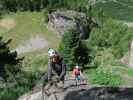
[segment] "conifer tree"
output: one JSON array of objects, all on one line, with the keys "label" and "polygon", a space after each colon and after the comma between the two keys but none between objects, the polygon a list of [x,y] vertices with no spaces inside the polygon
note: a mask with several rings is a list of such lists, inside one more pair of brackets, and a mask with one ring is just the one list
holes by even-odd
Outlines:
[{"label": "conifer tree", "polygon": [[79,34],[81,34],[77,31],[73,29],[70,30],[66,32],[65,32],[62,38],[62,40],[59,46],[59,50],[62,55],[63,55],[64,59],[64,61],[68,67],[69,70],[73,68],[72,67],[76,65],[77,64],[81,65],[83,67],[86,63],[87,65],[89,58],[88,59],[89,55],[88,57],[88,51],[87,47],[85,47],[79,37]]},{"label": "conifer tree", "polygon": [[[11,41],[11,39],[5,42],[5,40],[4,42],[2,37],[0,37],[0,76],[1,76],[5,78],[7,73],[6,74],[7,69],[8,71],[12,71],[10,72],[16,74],[14,73],[18,72],[19,69],[14,65],[17,65],[20,61],[22,59],[17,58],[17,52],[15,51],[16,52],[11,52],[10,48],[8,47],[10,46],[8,46]],[[9,65],[8,66],[8,67],[5,66]]]}]

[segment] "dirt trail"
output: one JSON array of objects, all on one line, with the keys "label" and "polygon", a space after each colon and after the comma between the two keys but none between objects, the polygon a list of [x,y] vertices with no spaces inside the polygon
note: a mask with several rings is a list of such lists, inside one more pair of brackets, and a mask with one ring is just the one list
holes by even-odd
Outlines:
[{"label": "dirt trail", "polygon": [[3,18],[5,19],[1,19],[0,22],[0,27],[2,27],[8,30],[9,30],[16,26],[16,23],[14,19],[12,18]]},{"label": "dirt trail", "polygon": [[48,46],[48,42],[42,37],[38,35],[30,37],[30,39],[25,41],[22,41],[22,44],[18,45],[16,49],[15,49],[18,53],[19,54],[30,52],[40,49],[44,48],[44,47]]}]

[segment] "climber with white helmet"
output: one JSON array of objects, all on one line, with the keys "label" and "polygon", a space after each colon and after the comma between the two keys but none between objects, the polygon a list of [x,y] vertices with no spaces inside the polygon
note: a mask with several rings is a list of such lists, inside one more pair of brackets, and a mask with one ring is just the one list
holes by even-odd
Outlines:
[{"label": "climber with white helmet", "polygon": [[76,65],[73,69],[72,73],[72,77],[76,78],[74,79],[78,81],[80,80],[80,76],[81,72],[78,65]]},{"label": "climber with white helmet", "polygon": [[[48,62],[48,69],[46,74],[42,77],[45,82],[50,82],[53,76],[53,72],[55,72],[59,78],[59,81],[63,82],[61,83],[64,84],[64,79],[65,75],[66,67],[63,61],[63,59],[57,51],[53,49],[49,49],[48,52],[48,59],[49,57]],[[50,86],[46,86],[45,90],[48,90],[48,87]]]}]

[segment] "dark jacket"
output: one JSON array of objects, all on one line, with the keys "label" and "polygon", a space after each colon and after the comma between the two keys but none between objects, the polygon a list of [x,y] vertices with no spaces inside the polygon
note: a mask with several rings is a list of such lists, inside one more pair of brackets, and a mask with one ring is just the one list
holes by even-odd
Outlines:
[{"label": "dark jacket", "polygon": [[46,81],[47,81],[51,80],[53,73],[52,75],[53,71],[58,75],[60,80],[63,81],[64,81],[65,72],[66,70],[66,66],[63,61],[63,59],[62,59],[57,62],[53,62],[49,60],[48,63],[48,68],[47,73],[43,76],[43,80]]}]

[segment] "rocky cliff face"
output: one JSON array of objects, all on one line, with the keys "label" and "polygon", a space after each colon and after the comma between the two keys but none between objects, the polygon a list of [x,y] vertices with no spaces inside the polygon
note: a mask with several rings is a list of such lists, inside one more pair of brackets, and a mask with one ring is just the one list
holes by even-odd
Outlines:
[{"label": "rocky cliff face", "polygon": [[83,13],[81,13],[73,11],[55,11],[48,14],[48,16],[49,21],[48,22],[48,26],[47,24],[48,29],[49,29],[55,32],[60,34],[61,35],[66,31],[70,29],[77,29],[75,30],[79,31],[80,35],[79,33],[80,38],[84,38],[87,33],[88,35],[92,27],[98,26],[97,22],[93,19],[88,19],[88,17]]},{"label": "rocky cliff face", "polygon": [[42,92],[41,88],[39,89],[34,93],[30,93],[26,94],[18,99],[19,100],[133,100],[133,88],[117,87],[109,87],[97,86],[87,85],[83,83],[80,83],[79,86],[76,86],[74,81],[70,80],[66,81],[65,80],[65,84],[64,89],[58,88],[57,88],[54,86],[51,87],[49,91],[50,91],[51,95],[49,96],[45,95],[44,92]]},{"label": "rocky cliff face", "polygon": [[80,91],[80,89],[82,93],[82,90],[86,88],[86,86],[87,86],[85,81],[78,83],[80,86],[76,86],[76,84],[75,80],[66,80],[64,86],[64,88],[57,87],[54,85],[51,86],[49,90],[50,94],[50,96],[47,96],[43,90],[42,87],[39,87],[34,90],[34,92],[32,91],[28,93],[27,93],[19,98],[18,100],[63,100],[67,97],[68,93],[73,91],[77,92],[75,91]]},{"label": "rocky cliff face", "polygon": [[65,15],[64,14],[64,13],[57,11],[58,12],[53,12],[49,14],[48,15],[49,20],[48,24],[48,28],[57,32],[61,34],[62,34],[67,30],[71,28],[75,28],[76,27],[76,23],[69,17]]}]

